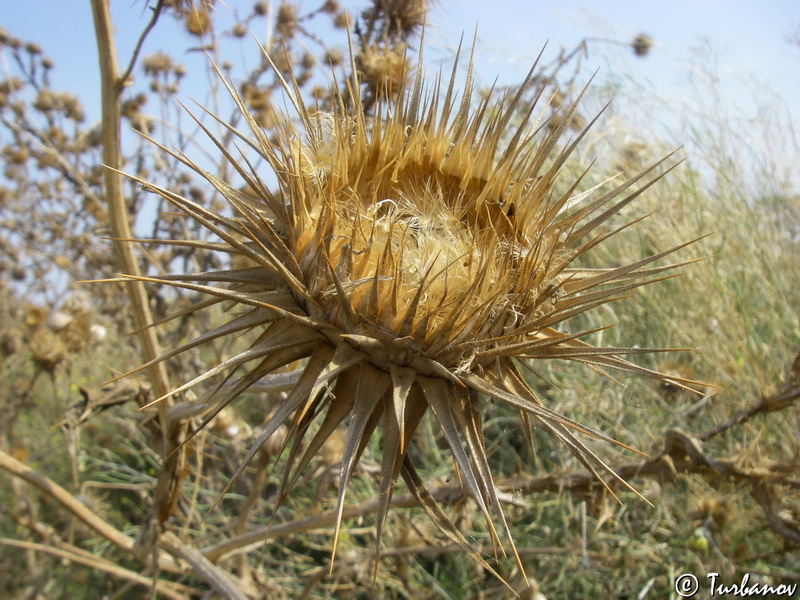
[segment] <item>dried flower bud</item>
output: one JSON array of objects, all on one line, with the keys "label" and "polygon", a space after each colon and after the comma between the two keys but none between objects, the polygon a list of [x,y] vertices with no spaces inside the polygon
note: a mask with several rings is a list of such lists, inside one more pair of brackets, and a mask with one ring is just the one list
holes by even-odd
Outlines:
[{"label": "dried flower bud", "polygon": [[44,323],[47,314],[45,309],[39,306],[31,305],[26,308],[24,316],[24,322],[27,327],[34,329],[40,326]]},{"label": "dried flower bud", "polygon": [[340,6],[337,0],[327,0],[321,8],[320,7],[321,12],[332,14],[336,14],[339,10]]},{"label": "dried flower bud", "polygon": [[45,113],[52,111],[56,108],[56,100],[55,96],[51,90],[45,88],[40,90],[35,99],[32,105],[35,110]]},{"label": "dried flower bud", "polygon": [[349,29],[350,17],[346,11],[342,11],[335,16],[333,22],[334,27],[338,29]]},{"label": "dried flower bud", "polygon": [[338,66],[342,63],[343,59],[343,55],[341,51],[337,49],[326,49],[324,60],[332,66],[334,67]]},{"label": "dried flower bud", "polygon": [[0,82],[0,92],[11,93],[15,92],[19,90],[24,86],[22,82],[19,78],[14,77],[7,79]]},{"label": "dried flower bud", "polygon": [[46,371],[52,372],[66,357],[66,348],[59,338],[52,332],[45,328],[37,328],[33,333],[28,341],[28,346],[31,351],[33,360],[36,366]]},{"label": "dried flower bud", "polygon": [[146,75],[154,77],[168,72],[174,68],[174,64],[172,58],[168,55],[162,52],[157,52],[148,56],[143,59],[143,69]]},{"label": "dried flower bud", "polygon": [[392,37],[398,37],[405,39],[419,31],[424,24],[428,8],[427,0],[373,0],[373,6],[364,11],[365,20],[382,19],[385,24],[387,33]]},{"label": "dried flower bud", "polygon": [[276,26],[276,30],[283,38],[288,39],[293,37],[298,24],[296,8],[294,5],[284,2],[279,5],[277,13]]},{"label": "dried flower bud", "polygon": [[193,4],[191,8],[186,12],[184,23],[187,31],[192,35],[200,37],[211,31],[212,26],[212,22],[208,8],[205,3]]},{"label": "dried flower bud", "polygon": [[286,443],[286,441],[289,436],[289,430],[285,424],[280,424],[272,435],[269,436],[260,449],[261,454],[266,458],[272,457],[280,452]]},{"label": "dried flower bud", "polygon": [[232,29],[231,32],[232,35],[237,38],[241,38],[245,36],[247,32],[246,26],[242,23],[236,23]]},{"label": "dried flower bud", "polygon": [[408,73],[408,68],[405,53],[405,44],[398,44],[389,50],[373,45],[360,52],[356,59],[356,64],[363,81],[374,95],[393,95],[405,85]]},{"label": "dried flower bud", "polygon": [[646,34],[640,34],[636,36],[631,44],[634,54],[639,57],[643,57],[650,53],[653,43],[652,38]]}]

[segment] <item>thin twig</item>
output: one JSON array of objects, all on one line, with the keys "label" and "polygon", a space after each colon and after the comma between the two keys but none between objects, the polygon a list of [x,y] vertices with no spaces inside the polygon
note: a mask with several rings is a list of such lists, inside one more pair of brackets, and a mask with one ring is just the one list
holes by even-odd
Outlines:
[{"label": "thin twig", "polygon": [[119,85],[124,87],[134,68],[140,52],[146,38],[156,24],[164,5],[164,0],[158,0],[156,7],[152,9],[153,13],[151,19],[143,31],[138,40],[128,65],[119,80]]}]

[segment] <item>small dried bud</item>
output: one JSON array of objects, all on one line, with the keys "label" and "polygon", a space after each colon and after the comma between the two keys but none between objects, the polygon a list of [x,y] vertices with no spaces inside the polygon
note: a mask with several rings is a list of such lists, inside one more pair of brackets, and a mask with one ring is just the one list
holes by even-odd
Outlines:
[{"label": "small dried bud", "polygon": [[59,338],[52,332],[44,328],[38,328],[32,335],[28,343],[30,349],[33,356],[34,363],[40,368],[46,371],[53,371],[66,357],[66,348]]},{"label": "small dried bud", "polygon": [[646,34],[641,34],[636,36],[631,44],[634,54],[639,57],[643,57],[650,53],[653,43],[652,38]]},{"label": "small dried bud", "polygon": [[143,69],[146,75],[155,77],[163,73],[166,73],[173,69],[174,65],[171,56],[161,52],[157,52],[144,58],[143,63]]},{"label": "small dried bud", "polygon": [[428,7],[427,0],[373,0],[373,6],[363,12],[365,20],[382,19],[390,36],[398,36],[404,39],[418,31],[424,24]]},{"label": "small dried bud", "polygon": [[4,149],[4,154],[8,163],[15,165],[21,165],[25,163],[29,156],[26,146],[12,147],[9,146]]},{"label": "small dried bud", "polygon": [[25,325],[30,328],[34,329],[40,326],[44,323],[46,316],[46,311],[42,307],[36,306],[29,306],[25,312],[24,319]]},{"label": "small dried bud", "polygon": [[276,30],[283,38],[288,39],[293,37],[298,24],[296,8],[294,5],[284,2],[279,5],[277,14],[276,25]]},{"label": "small dried bud", "polygon": [[54,95],[59,108],[67,118],[71,119],[77,122],[81,122],[84,120],[85,116],[79,100],[76,96],[66,92],[59,92]]},{"label": "small dried bud", "polygon": [[550,106],[554,108],[560,108],[564,103],[565,99],[563,95],[560,91],[556,90],[553,94],[550,100]]},{"label": "small dried bud", "polygon": [[18,337],[10,331],[4,331],[0,336],[0,356],[4,359],[16,353],[19,349],[20,345]]},{"label": "small dried bud", "polygon": [[245,25],[241,23],[236,23],[232,29],[231,32],[232,35],[237,38],[241,38],[245,36],[247,32]]},{"label": "small dried bud", "polygon": [[289,434],[288,429],[285,424],[280,424],[272,435],[268,437],[259,450],[266,459],[279,453],[285,444]]},{"label": "small dried bud", "polygon": [[59,163],[58,158],[54,151],[45,151],[40,154],[37,158],[37,168],[40,169],[51,168],[57,166]]},{"label": "small dried bud", "polygon": [[342,63],[343,59],[343,55],[341,51],[336,49],[328,49],[325,53],[325,61],[334,67],[338,66]]},{"label": "small dried bud", "polygon": [[254,111],[260,111],[270,106],[270,92],[268,88],[258,88],[254,86],[246,86],[242,95],[247,105]]},{"label": "small dried bud", "polygon": [[301,60],[301,64],[300,62],[302,68],[308,70],[313,68],[316,62],[314,56],[309,51],[303,54]]},{"label": "small dried bud", "polygon": [[408,67],[405,54],[405,47],[402,43],[388,50],[373,45],[360,52],[356,59],[356,64],[363,81],[375,95],[382,94],[394,95],[405,84],[408,72]]},{"label": "small dried bud", "polygon": [[586,120],[583,116],[576,112],[571,117],[568,126],[572,131],[578,132],[582,131],[586,126]]},{"label": "small dried bud", "polygon": [[268,6],[267,2],[261,1],[256,3],[255,4],[253,10],[255,15],[262,16],[266,15],[268,11]]},{"label": "small dried bud", "polygon": [[334,27],[338,29],[348,29],[349,27],[350,19],[348,14],[346,11],[342,11],[335,16],[333,22]]},{"label": "small dried bud", "polygon": [[211,31],[212,26],[212,22],[208,8],[205,3],[198,5],[194,3],[185,16],[185,26],[188,33],[200,37]]},{"label": "small dried bud", "polygon": [[315,101],[319,102],[323,100],[328,94],[328,90],[323,86],[316,85],[311,89],[311,94]]},{"label": "small dried bud", "polygon": [[35,110],[46,113],[55,109],[57,104],[55,94],[50,90],[44,87],[37,95],[32,105]]},{"label": "small dried bud", "polygon": [[0,84],[0,92],[11,93],[15,92],[19,90],[24,86],[22,82],[19,78],[14,77],[4,80]]},{"label": "small dried bud", "polygon": [[42,49],[37,43],[30,42],[25,45],[25,50],[32,55],[37,55],[42,53]]},{"label": "small dried bud", "polygon": [[321,8],[320,10],[325,13],[332,14],[336,14],[339,10],[340,6],[337,0],[327,0]]}]

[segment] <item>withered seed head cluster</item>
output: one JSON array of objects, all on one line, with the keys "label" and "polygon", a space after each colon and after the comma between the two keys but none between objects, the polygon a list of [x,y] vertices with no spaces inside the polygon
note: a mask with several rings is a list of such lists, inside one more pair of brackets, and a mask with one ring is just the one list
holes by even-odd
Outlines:
[{"label": "withered seed head cluster", "polygon": [[[536,422],[561,441],[593,472],[607,466],[580,438],[612,439],[546,407],[523,376],[523,365],[548,360],[576,361],[602,372],[615,369],[691,386],[694,382],[649,371],[624,357],[654,350],[629,347],[597,348],[581,339],[591,332],[565,333],[558,324],[661,277],[672,266],[652,265],[681,246],[624,265],[588,270],[575,267],[576,260],[625,227],[608,228],[608,221],[653,183],[641,172],[599,196],[579,192],[580,180],[557,186],[565,162],[587,130],[565,144],[558,141],[576,107],[564,107],[566,121],[551,129],[537,123],[534,106],[521,110],[522,91],[494,100],[487,95],[473,106],[471,69],[459,99],[455,67],[449,79],[426,84],[420,66],[411,86],[397,86],[367,114],[357,92],[349,103],[338,95],[330,113],[313,112],[301,100],[293,78],[281,82],[298,115],[281,120],[276,135],[268,140],[246,98],[227,85],[249,127],[248,133],[230,129],[267,164],[278,185],[269,186],[250,160],[234,153],[206,130],[214,144],[246,183],[247,193],[206,171],[176,152],[173,156],[207,179],[229,203],[233,216],[223,215],[172,191],[135,178],[219,236],[220,244],[185,240],[185,245],[223,251],[239,259],[239,268],[159,276],[143,280],[201,292],[208,297],[188,311],[219,303],[236,307],[228,322],[165,354],[159,361],[223,337],[257,332],[253,345],[174,390],[171,396],[203,382],[217,381],[216,405],[201,427],[260,379],[287,367],[298,371],[298,381],[267,422],[238,473],[273,433],[288,425],[288,459],[281,490],[282,498],[335,430],[346,428],[339,479],[337,537],[349,481],[371,437],[379,430],[382,440],[378,545],[396,480],[401,476],[439,527],[474,557],[487,566],[427,492],[409,452],[422,416],[429,412],[436,420],[457,464],[463,485],[472,493],[496,543],[502,531],[516,554],[494,485],[481,425],[488,399],[515,407],[526,426]],[[363,80],[351,52],[351,90],[359,90]]]}]

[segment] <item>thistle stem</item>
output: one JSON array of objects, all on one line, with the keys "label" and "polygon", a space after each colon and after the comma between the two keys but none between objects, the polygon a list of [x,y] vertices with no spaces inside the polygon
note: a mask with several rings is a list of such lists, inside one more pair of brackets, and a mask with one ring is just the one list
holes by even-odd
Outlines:
[{"label": "thistle stem", "polygon": [[[108,0],[91,0],[94,24],[97,43],[101,80],[103,162],[107,168],[104,172],[104,187],[113,239],[112,244],[121,272],[140,278],[141,271],[132,246],[124,241],[133,238],[122,187],[122,180],[119,170],[122,164],[120,129],[121,117],[121,96],[125,83],[119,74]],[[158,516],[159,523],[163,523],[171,513],[178,496],[177,490],[181,478],[178,473],[182,460],[182,451],[174,452],[180,443],[181,427],[169,422],[168,413],[169,403],[163,402],[158,406],[162,435],[162,466],[154,496],[154,514]],[[160,356],[161,352],[155,330],[149,327],[152,320],[147,293],[143,282],[133,279],[125,283],[131,311],[138,334],[143,361],[150,362]],[[170,388],[165,367],[159,363],[148,367],[148,374],[156,397],[161,397],[169,393]]]}]

